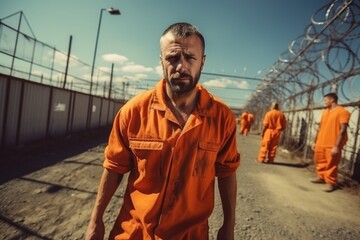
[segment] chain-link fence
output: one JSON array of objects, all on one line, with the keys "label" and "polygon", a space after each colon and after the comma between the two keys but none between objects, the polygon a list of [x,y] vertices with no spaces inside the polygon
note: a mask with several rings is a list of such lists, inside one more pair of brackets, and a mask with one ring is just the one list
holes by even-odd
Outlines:
[{"label": "chain-link fence", "polygon": [[[91,74],[92,66],[82,61],[76,57],[66,52],[59,50],[54,47],[40,41],[33,37],[22,32],[18,29],[4,23],[4,21],[0,21],[0,72],[12,76],[61,88],[72,90],[84,93],[90,93]],[[123,85],[111,86],[112,73],[109,71],[105,71],[99,68],[95,68],[93,76],[92,94],[97,96],[117,98],[118,99],[128,99],[127,88],[128,84],[124,83]],[[71,36],[68,44],[71,46]],[[24,17],[20,11],[21,17]]]}]

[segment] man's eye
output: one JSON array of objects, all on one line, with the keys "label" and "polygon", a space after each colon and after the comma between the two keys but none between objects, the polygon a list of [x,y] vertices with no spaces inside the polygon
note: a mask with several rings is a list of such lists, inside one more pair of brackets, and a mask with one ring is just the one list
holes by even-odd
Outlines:
[{"label": "man's eye", "polygon": [[168,56],[166,59],[171,62],[173,62],[177,60],[179,58],[176,56]]}]

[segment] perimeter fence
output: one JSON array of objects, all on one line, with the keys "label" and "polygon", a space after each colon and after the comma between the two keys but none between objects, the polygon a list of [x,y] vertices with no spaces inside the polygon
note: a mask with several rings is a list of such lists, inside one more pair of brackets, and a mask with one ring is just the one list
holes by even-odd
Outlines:
[{"label": "perimeter fence", "polygon": [[[19,18],[19,25],[15,27],[5,23],[6,19],[1,19],[0,24],[0,72],[7,75],[47,85],[80,92],[90,94],[90,86],[92,66],[82,61],[75,56],[71,54],[71,49],[72,37],[70,36],[68,52],[64,52],[36,39],[34,34],[30,35],[20,31],[21,22],[27,21],[25,16],[22,12],[18,12]],[[92,80],[93,84],[91,94],[97,96],[121,99],[129,99],[130,97],[127,93],[129,83],[125,81],[114,86],[111,84],[113,75],[111,70],[113,65],[106,69],[98,68],[94,68],[93,78]]]},{"label": "perimeter fence", "polygon": [[[304,158],[309,158],[312,154],[310,147],[313,141],[323,107],[322,101],[324,93],[335,92],[339,94],[339,103],[347,108],[352,113],[348,130],[349,140],[344,150],[343,160],[341,166],[341,170],[345,175],[352,176],[360,180],[360,143],[359,139],[360,123],[360,0],[335,0],[315,11],[303,34],[293,40],[289,45],[288,49],[282,53],[252,94],[244,109],[256,114],[255,127],[261,128],[261,121],[268,108],[271,101],[279,101],[287,117],[289,125],[282,138],[282,145],[292,152],[300,154]],[[21,136],[22,132],[19,122],[24,115],[23,110],[17,110],[16,115],[17,123],[6,118],[11,116],[11,98],[18,95],[10,95],[8,89],[14,87],[13,91],[20,96],[21,91],[25,91],[28,85],[37,88],[41,86],[48,86],[46,91],[40,91],[47,96],[55,89],[61,89],[65,97],[68,93],[72,96],[85,94],[87,99],[82,106],[88,104],[87,113],[83,112],[80,129],[86,128],[82,122],[86,122],[86,127],[96,126],[105,120],[93,121],[99,117],[95,115],[96,109],[102,109],[103,103],[109,100],[117,105],[116,99],[123,101],[132,97],[129,93],[129,82],[125,81],[120,84],[112,85],[113,74],[110,67],[106,70],[98,68],[94,69],[92,90],[90,95],[90,86],[92,66],[71,55],[71,37],[68,52],[64,52],[38,40],[33,34],[27,34],[20,31],[21,19],[27,21],[24,15],[20,12],[19,26],[15,27],[0,21],[0,73],[5,74],[1,77],[6,80],[2,81],[3,93],[0,97],[0,106],[4,117],[0,119],[2,134],[2,145],[6,145],[6,137],[9,132],[9,122],[11,122],[14,130],[12,143],[21,143]],[[42,130],[41,136],[51,134],[52,119],[51,110],[56,111],[63,110],[64,102],[71,103],[73,99],[68,100],[64,97],[63,102],[53,102],[54,106],[48,105],[49,110],[42,121],[47,122],[47,130]],[[30,81],[21,84],[14,84],[20,81],[9,81],[7,75],[17,79],[25,79]],[[33,136],[36,129],[30,129],[28,136]],[[63,113],[75,109],[69,105]],[[19,99],[25,104],[27,99]],[[14,82],[10,88],[8,82]],[[10,105],[5,107],[6,100]],[[29,85],[31,81],[37,85]]]},{"label": "perimeter fence", "polygon": [[6,19],[0,19],[0,149],[26,144],[38,140],[68,135],[77,132],[111,125],[113,119],[119,108],[131,97],[127,91],[128,83],[112,86],[113,71],[108,71],[98,68],[94,69],[92,90],[90,95],[90,85],[92,66],[83,62],[71,54],[71,36],[69,43],[69,49],[66,53],[36,39],[29,25],[30,35],[21,30],[21,23],[28,20],[22,12],[18,12],[7,17],[7,18],[19,15],[18,25],[14,27],[10,24],[6,24]]},{"label": "perimeter fence", "polygon": [[253,93],[245,108],[251,112],[255,112],[257,116],[256,126],[260,129],[262,120],[269,107],[271,101],[279,101],[288,121],[288,126],[283,135],[281,142],[284,147],[293,153],[297,153],[304,158],[311,158],[313,153],[310,147],[314,141],[323,108],[323,97],[326,93],[333,92],[337,93],[339,97],[339,104],[347,108],[351,115],[348,131],[349,139],[343,151],[343,157],[340,167],[340,171],[347,176],[353,177],[360,181],[360,144],[359,137],[360,115],[360,16],[360,0],[339,0],[332,2],[316,11],[313,15],[309,24],[302,35],[294,39],[289,45],[287,50],[282,53]]}]

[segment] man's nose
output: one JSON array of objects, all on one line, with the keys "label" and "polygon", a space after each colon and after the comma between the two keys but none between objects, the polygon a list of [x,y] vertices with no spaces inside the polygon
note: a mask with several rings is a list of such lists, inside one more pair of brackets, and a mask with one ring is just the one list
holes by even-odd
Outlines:
[{"label": "man's nose", "polygon": [[176,72],[182,72],[183,70],[183,64],[179,62],[176,67]]}]

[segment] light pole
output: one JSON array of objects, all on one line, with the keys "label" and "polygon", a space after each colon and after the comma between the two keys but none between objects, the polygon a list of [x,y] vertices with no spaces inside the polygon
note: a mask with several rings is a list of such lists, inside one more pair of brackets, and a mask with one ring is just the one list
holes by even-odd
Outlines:
[{"label": "light pole", "polygon": [[94,53],[93,57],[92,68],[90,82],[90,95],[92,94],[93,76],[94,74],[95,62],[97,50],[98,40],[100,31],[102,16],[102,12],[105,11],[109,12],[112,15],[119,15],[121,14],[119,10],[120,9],[115,9],[111,7],[111,8],[106,9],[104,8],[100,10],[100,16],[98,26],[97,35],[96,40]]}]

